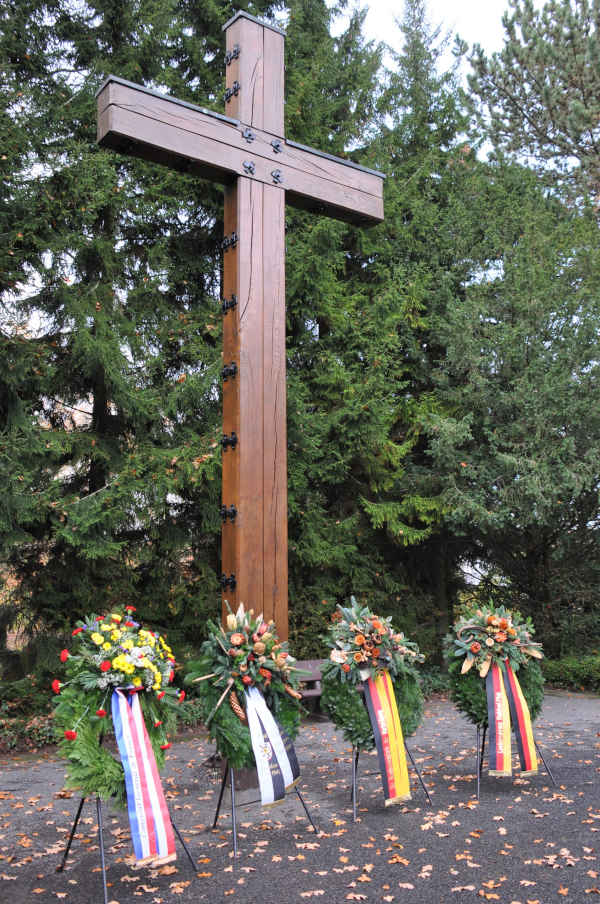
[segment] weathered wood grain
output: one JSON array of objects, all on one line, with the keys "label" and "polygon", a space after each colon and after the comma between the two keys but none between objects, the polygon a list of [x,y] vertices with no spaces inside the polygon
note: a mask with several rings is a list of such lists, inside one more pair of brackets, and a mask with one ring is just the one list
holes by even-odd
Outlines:
[{"label": "weathered wood grain", "polygon": [[[383,179],[373,172],[283,141],[281,153],[276,153],[271,143],[277,136],[253,127],[254,139],[249,143],[243,137],[244,125],[181,104],[120,82],[108,82],[98,97],[98,139],[102,145],[226,184],[232,184],[238,176],[248,175],[243,164],[252,162],[255,170],[251,178],[269,185],[274,184],[273,171],[280,170],[282,182],[278,186],[286,191],[288,203],[354,223],[375,223],[383,220]],[[237,98],[233,98],[231,104],[242,99],[242,90]],[[273,120],[274,101],[269,104]],[[235,65],[235,60],[227,69],[229,73]],[[255,108],[250,115],[258,118]]]}]

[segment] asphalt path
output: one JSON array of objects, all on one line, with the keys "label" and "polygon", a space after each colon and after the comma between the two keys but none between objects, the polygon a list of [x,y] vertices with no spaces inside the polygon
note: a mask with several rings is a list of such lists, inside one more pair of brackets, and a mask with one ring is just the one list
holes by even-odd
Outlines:
[{"label": "asphalt path", "polygon": [[[445,699],[429,701],[422,727],[408,743],[432,798],[430,808],[413,772],[412,800],[406,805],[385,808],[375,755],[361,754],[358,772],[358,820],[354,824],[350,797],[351,749],[327,721],[314,718],[304,721],[296,746],[302,772],[300,789],[320,834],[315,834],[295,793],[278,807],[264,811],[256,801],[257,789],[237,790],[239,857],[233,858],[230,794],[226,791],[217,829],[211,830],[221,778],[218,768],[211,764],[212,746],[202,732],[177,741],[170,751],[163,779],[172,816],[195,862],[194,870],[179,843],[176,863],[154,869],[135,867],[126,815],[105,804],[103,820],[109,902],[124,904],[178,904],[230,901],[234,904],[294,904],[315,899],[332,904],[355,901],[430,904],[486,900],[509,904],[550,904],[561,901],[593,903],[600,895],[600,696],[548,692],[534,733],[556,782],[554,786],[542,765],[537,776],[521,780],[516,760],[513,779],[482,776],[480,801],[476,799],[475,730]],[[80,799],[76,792],[63,791],[64,763],[55,754],[44,753],[0,758],[0,903],[103,904],[103,895],[95,800],[86,801],[65,870],[56,873]]]}]

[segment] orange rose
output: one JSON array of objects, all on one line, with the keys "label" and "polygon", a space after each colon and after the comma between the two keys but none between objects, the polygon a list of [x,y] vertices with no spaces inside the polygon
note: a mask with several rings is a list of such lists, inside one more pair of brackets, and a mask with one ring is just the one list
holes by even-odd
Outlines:
[{"label": "orange rose", "polygon": [[378,647],[374,647],[371,652],[371,655],[375,658],[379,656],[379,652],[380,652]]},{"label": "orange rose", "polygon": [[358,645],[363,645],[365,642],[365,638],[363,634],[357,634],[355,638],[355,643]]},{"label": "orange rose", "polygon": [[508,633],[511,637],[515,637],[517,635],[517,631],[513,627],[509,627],[508,629]]},{"label": "orange rose", "polygon": [[501,643],[507,640],[507,634],[503,631],[499,631],[495,636],[495,640],[499,643]]},{"label": "orange rose", "polygon": [[342,665],[342,669],[345,673],[346,672],[350,671],[350,666],[347,662]]},{"label": "orange rose", "polygon": [[358,663],[364,661],[365,657],[363,655],[360,651],[358,651],[354,653],[354,661]]},{"label": "orange rose", "polygon": [[479,642],[475,641],[471,644],[470,649],[471,653],[475,654],[479,653],[481,649],[481,645]]},{"label": "orange rose", "polygon": [[501,630],[504,631],[509,627],[509,624],[506,618],[501,618],[499,621],[499,625],[498,625]]},{"label": "orange rose", "polygon": [[379,631],[383,630],[383,624],[378,620],[374,620],[372,623],[373,628],[377,631]]}]

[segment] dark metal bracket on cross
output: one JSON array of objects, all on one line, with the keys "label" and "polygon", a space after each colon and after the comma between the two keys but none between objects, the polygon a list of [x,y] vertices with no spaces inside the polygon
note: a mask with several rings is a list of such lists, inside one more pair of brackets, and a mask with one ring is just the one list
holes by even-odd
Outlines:
[{"label": "dark metal bracket on cross", "polygon": [[285,203],[366,226],[383,220],[383,175],[374,171],[290,141],[284,137],[284,32],[241,11],[226,23],[226,115],[220,115],[110,75],[98,92],[98,140],[102,145],[225,184],[223,308],[223,393],[222,594],[234,610],[240,602],[274,620],[282,640],[288,636],[287,479],[285,309]]}]

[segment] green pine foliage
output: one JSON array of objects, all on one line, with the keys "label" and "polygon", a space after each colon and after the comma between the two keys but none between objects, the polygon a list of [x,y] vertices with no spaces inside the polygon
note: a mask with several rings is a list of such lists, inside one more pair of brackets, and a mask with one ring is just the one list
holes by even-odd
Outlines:
[{"label": "green pine foliage", "polygon": [[[341,731],[345,740],[360,750],[371,750],[376,746],[369,715],[362,695],[356,685],[332,679],[328,674],[332,671],[331,664],[324,666],[322,677],[322,695],[320,699],[321,708]],[[416,671],[407,667],[404,674],[397,677],[393,684],[403,735],[408,737],[415,733],[422,720],[424,707],[424,701]]]},{"label": "green pine foliage", "polygon": [[[487,706],[486,683],[474,669],[465,674],[461,674],[461,662],[455,661],[449,663],[448,669],[450,678],[450,697],[462,714],[471,722],[482,727],[488,727],[488,711]],[[516,674],[529,709],[532,722],[536,719],[542,708],[544,693],[544,678],[541,666],[537,661],[532,660],[521,666]]]},{"label": "green pine foliage", "polygon": [[600,40],[597,3],[589,0],[552,0],[541,7],[529,0],[515,0],[503,18],[505,37],[503,50],[488,58],[480,46],[476,44],[471,57],[473,70],[469,83],[479,120],[489,122],[493,141],[505,150],[527,156],[533,165],[550,174],[552,179],[576,185],[578,190],[597,192],[600,185],[600,157],[598,152],[600,109]]}]

